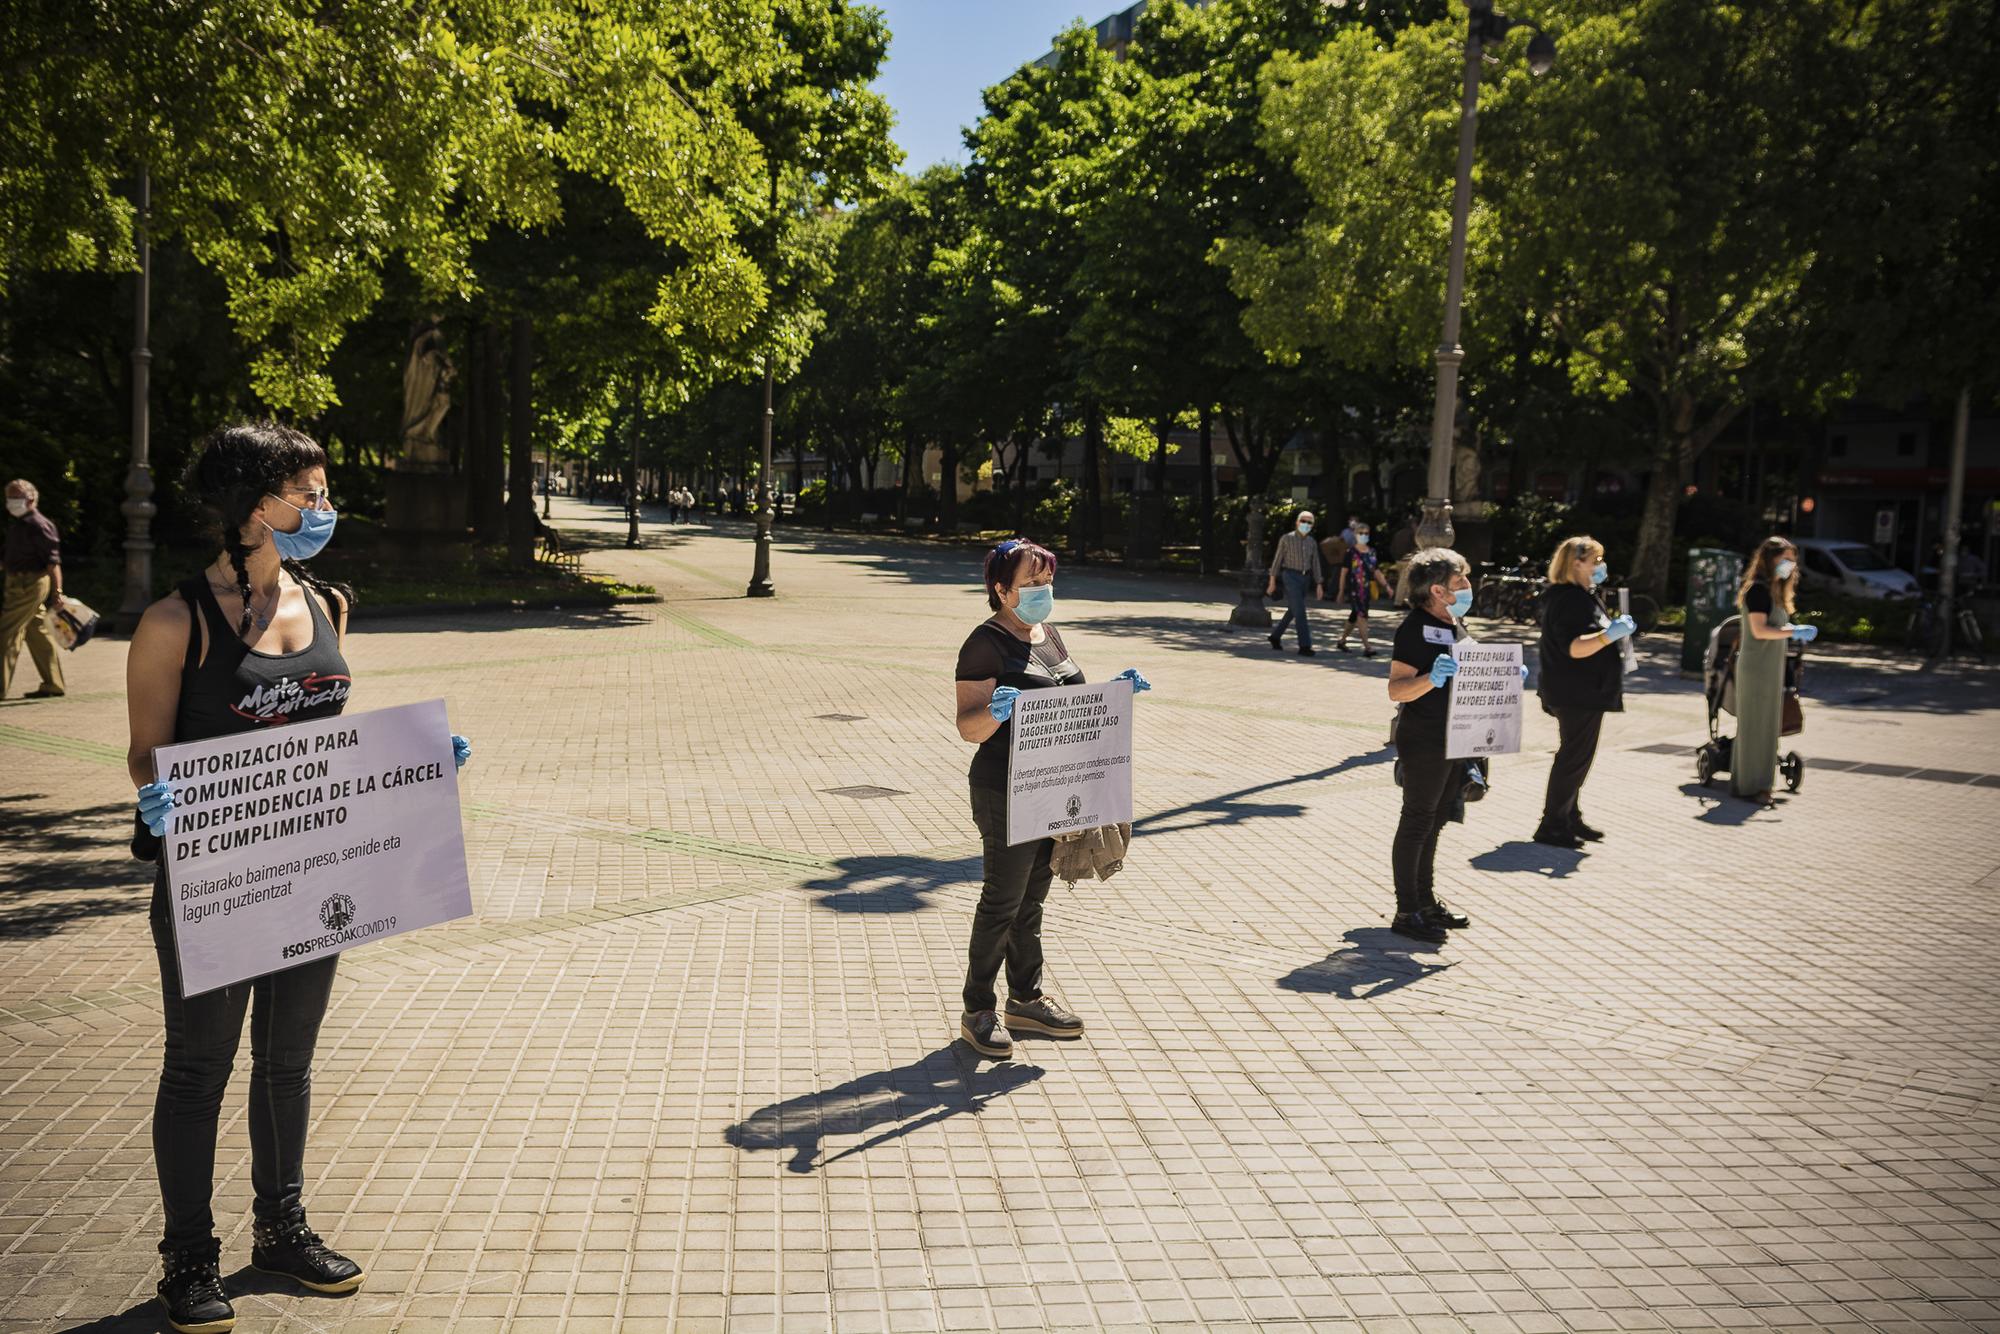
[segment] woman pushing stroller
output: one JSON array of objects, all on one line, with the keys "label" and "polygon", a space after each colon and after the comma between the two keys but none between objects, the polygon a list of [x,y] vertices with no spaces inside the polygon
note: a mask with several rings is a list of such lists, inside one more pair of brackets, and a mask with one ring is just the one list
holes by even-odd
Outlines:
[{"label": "woman pushing stroller", "polygon": [[1817,635],[1817,626],[1791,623],[1797,583],[1797,552],[1790,540],[1773,535],[1760,544],[1749,560],[1736,602],[1742,614],[1742,634],[1735,667],[1735,694],[1738,729],[1731,756],[1731,784],[1733,793],[1765,807],[1773,804],[1772,791],[1783,724],[1786,650],[1791,640],[1809,644]]}]

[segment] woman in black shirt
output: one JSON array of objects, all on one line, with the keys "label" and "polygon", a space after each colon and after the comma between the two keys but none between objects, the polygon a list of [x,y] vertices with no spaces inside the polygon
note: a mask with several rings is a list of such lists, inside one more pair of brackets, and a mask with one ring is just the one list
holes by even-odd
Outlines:
[{"label": "woman in black shirt", "polygon": [[1410,610],[1394,635],[1387,693],[1399,707],[1395,739],[1402,770],[1402,812],[1391,849],[1397,908],[1390,928],[1400,935],[1431,943],[1444,943],[1448,928],[1468,928],[1471,919],[1435,898],[1433,872],[1438,837],[1466,768],[1463,761],[1446,759],[1447,685],[1458,669],[1453,647],[1464,632],[1459,620],[1470,608],[1472,590],[1468,563],[1454,550],[1430,547],[1413,553],[1405,562],[1397,596]]},{"label": "woman in black shirt", "polygon": [[[1007,839],[1007,787],[1013,705],[1021,691],[1084,683],[1084,677],[1051,623],[1056,556],[1033,542],[1013,538],[994,547],[984,563],[984,582],[992,616],[974,629],[961,648],[956,665],[956,717],[959,736],[977,745],[969,773],[972,813],[983,844],[983,886],[971,936],[960,1034],[980,1054],[1000,1061],[1012,1056],[1011,1028],[1061,1037],[1080,1037],[1084,1022],[1042,989],[1041,911],[1052,879],[1053,838],[1009,846]],[[995,977],[1004,962],[1009,993],[1004,1018],[996,1007]],[[1130,668],[1119,676],[1133,680],[1136,691],[1151,688]]]},{"label": "woman in black shirt", "polygon": [[[219,527],[219,554],[199,573],[145,610],[128,651],[129,772],[138,788],[139,818],[155,838],[166,832],[175,803],[173,787],[155,779],[153,748],[339,716],[353,687],[342,645],[353,593],[314,575],[305,563],[331,538],[337,518],[327,494],[325,451],[304,433],[269,422],[222,427],[206,439],[187,479]],[[168,881],[163,864],[156,878],[149,920],[162,976],[165,1042],[151,1136],[164,1209],[163,1276],[157,1290],[172,1329],[207,1334],[232,1328],[235,1313],[221,1285],[212,1193],[219,1113],[249,1012],[252,1054],[249,1095],[253,1233],[252,1266],[321,1293],[352,1293],[363,1281],[362,1267],[332,1248],[308,1225],[303,1202],[312,1059],[339,959],[330,955],[228,987],[184,996],[174,944]],[[471,747],[454,735],[454,756],[462,767]],[[155,855],[135,837],[134,852]]]},{"label": "woman in black shirt", "polygon": [[1558,720],[1560,743],[1550,770],[1543,813],[1533,841],[1572,850],[1603,835],[1584,821],[1578,803],[1580,789],[1591,766],[1605,712],[1622,711],[1622,655],[1608,650],[1636,629],[1630,616],[1609,617],[1594,591],[1608,575],[1603,545],[1589,536],[1579,536],[1564,540],[1553,553],[1548,570],[1549,588],[1541,604],[1540,695],[1544,710]]}]

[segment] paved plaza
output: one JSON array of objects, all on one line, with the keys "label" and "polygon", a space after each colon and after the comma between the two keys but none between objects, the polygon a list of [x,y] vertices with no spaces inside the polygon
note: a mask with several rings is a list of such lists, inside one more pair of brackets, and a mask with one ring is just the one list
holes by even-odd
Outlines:
[{"label": "paved plaza", "polygon": [[[643,550],[620,550],[618,513],[564,502],[555,523],[597,545],[590,567],[659,589],[657,605],[354,621],[355,709],[443,697],[476,752],[462,779],[476,916],[347,954],[319,1046],[307,1200],[315,1225],[370,1272],[353,1298],[299,1297],[251,1273],[244,1053],[225,1113],[217,1179],[224,1266],[244,1331],[819,1330],[2000,1330],[2000,673],[1825,649],[1810,667],[1804,790],[1766,813],[1693,785],[1704,707],[1665,639],[1645,643],[1626,713],[1610,719],[1583,806],[1609,838],[1583,856],[1531,844],[1555,726],[1531,707],[1524,754],[1496,762],[1493,794],[1442,837],[1438,889],[1477,921],[1437,951],[1389,935],[1388,847],[1397,812],[1382,656],[1331,654],[1333,612],[1312,661],[1227,626],[1226,591],[1162,576],[1064,568],[1056,613],[1076,660],[1096,680],[1138,666],[1157,686],[1136,703],[1138,838],[1123,874],[1051,893],[1049,986],[1091,1025],[1081,1042],[1023,1040],[1011,1064],[976,1062],[953,1038],[979,862],[949,684],[958,644],[985,612],[973,551],[782,530],[772,600],[746,600],[747,527],[648,521]],[[149,1132],[160,1045],[158,977],[145,917],[151,869],[129,860],[122,642],[75,654],[69,700],[0,707],[0,1330],[153,1330],[159,1208]]]}]

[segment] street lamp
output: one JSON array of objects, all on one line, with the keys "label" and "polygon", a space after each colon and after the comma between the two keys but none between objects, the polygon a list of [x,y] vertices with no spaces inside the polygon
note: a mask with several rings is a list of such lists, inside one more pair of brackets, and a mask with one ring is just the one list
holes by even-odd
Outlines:
[{"label": "street lamp", "polygon": [[1539,25],[1508,17],[1493,10],[1493,0],[1466,0],[1469,11],[1461,117],[1442,338],[1436,354],[1437,374],[1427,493],[1416,535],[1420,546],[1450,546],[1456,539],[1451,514],[1452,439],[1456,408],[1456,381],[1463,354],[1459,334],[1479,82],[1484,47],[1498,44],[1515,27],[1528,27],[1534,32],[1527,49],[1527,64],[1532,75],[1544,75],[1554,66],[1555,42]]},{"label": "street lamp", "polygon": [[774,519],[773,503],[769,483],[772,467],[773,406],[775,366],[768,352],[765,357],[764,405],[762,419],[761,464],[758,476],[756,530],[752,577],[746,593],[751,597],[767,597],[775,595],[770,573],[772,531]]},{"label": "street lamp", "polygon": [[127,521],[124,593],[117,620],[122,632],[133,632],[152,598],[152,556],[155,548],[149,526],[158,509],[152,499],[155,489],[149,457],[149,378],[151,355],[149,347],[151,257],[149,232],[150,190],[149,167],[140,167],[135,241],[139,263],[134,312],[134,343],[131,355],[132,377],[132,405],[129,467],[125,482],[126,499],[120,507]]}]

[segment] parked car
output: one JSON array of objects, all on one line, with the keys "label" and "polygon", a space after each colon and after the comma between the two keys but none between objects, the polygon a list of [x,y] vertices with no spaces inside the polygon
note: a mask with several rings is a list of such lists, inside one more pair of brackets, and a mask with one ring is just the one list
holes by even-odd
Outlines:
[{"label": "parked car", "polygon": [[1862,543],[1842,540],[1801,539],[1797,543],[1803,568],[1800,586],[1807,590],[1825,590],[1862,598],[1893,598],[1915,596],[1920,592],[1917,578],[1909,572],[1893,566],[1872,547]]}]

